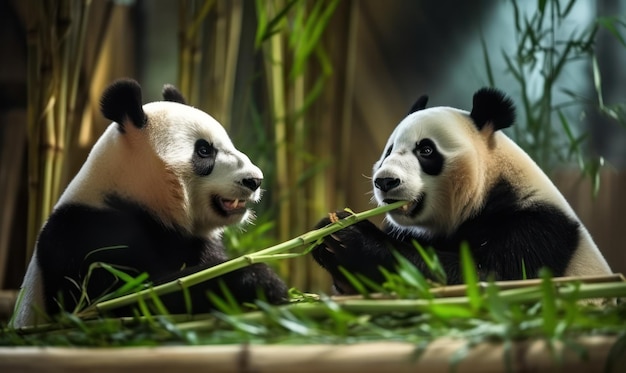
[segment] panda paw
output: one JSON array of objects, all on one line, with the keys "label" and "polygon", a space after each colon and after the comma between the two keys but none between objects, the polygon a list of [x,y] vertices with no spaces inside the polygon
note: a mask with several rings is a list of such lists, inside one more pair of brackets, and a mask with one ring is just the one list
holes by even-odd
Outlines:
[{"label": "panda paw", "polygon": [[282,304],[288,302],[288,287],[272,269],[268,265],[261,263],[256,263],[224,275],[222,277],[230,291],[240,303],[254,303],[256,299],[261,299],[271,304]]},{"label": "panda paw", "polygon": [[[314,247],[311,253],[316,262],[330,274],[333,279],[335,290],[341,294],[353,294],[357,292],[345,277],[340,269],[344,269],[351,273],[357,273],[377,282],[381,283],[383,279],[379,269],[380,266],[389,267],[393,265],[393,258],[391,253],[388,249],[388,241],[389,237],[380,230],[372,222],[365,220],[346,227],[325,237],[318,245]],[[321,228],[338,220],[348,217],[351,213],[344,211],[338,211],[321,220],[315,228]]]}]

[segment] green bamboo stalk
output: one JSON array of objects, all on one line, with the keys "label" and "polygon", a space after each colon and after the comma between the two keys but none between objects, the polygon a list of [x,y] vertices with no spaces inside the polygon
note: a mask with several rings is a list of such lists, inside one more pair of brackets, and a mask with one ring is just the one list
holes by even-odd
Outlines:
[{"label": "green bamboo stalk", "polygon": [[[347,42],[346,61],[344,87],[345,85],[344,95],[342,99],[340,139],[340,149],[347,154],[351,154],[352,134],[353,109],[353,102],[355,87],[357,59],[357,53],[360,3],[357,1],[350,1],[348,33]],[[340,181],[336,198],[340,206],[347,202],[347,193],[346,188],[350,183],[350,168],[352,164],[350,157],[340,157],[339,162],[338,174]]]},{"label": "green bamboo stalk", "polygon": [[78,20],[78,30],[72,46],[71,57],[72,64],[75,68],[71,71],[69,95],[69,103],[68,110],[71,115],[75,115],[76,107],[76,101],[78,94],[78,88],[81,68],[84,55],[84,49],[90,10],[92,0],[83,0],[79,2],[79,8],[77,12]]},{"label": "green bamboo stalk", "polygon": [[[221,95],[221,105],[220,110],[222,123],[227,130],[230,130],[232,119],[232,110],[237,74],[238,59],[241,41],[243,13],[243,9],[244,5],[242,0],[236,0],[229,3],[230,12],[228,33],[225,39],[227,47],[225,62],[223,74],[223,89]],[[217,56],[221,58],[224,56]]]},{"label": "green bamboo stalk", "polygon": [[39,1],[30,0],[28,9],[33,9],[29,22],[27,40],[27,89],[28,105],[27,120],[29,145],[28,152],[28,213],[26,259],[27,264],[31,259],[40,225],[38,214],[39,186],[41,182],[39,172],[40,165],[39,152],[41,140],[40,135],[41,120],[40,113],[42,94],[40,69],[41,51],[40,30],[42,26],[40,20],[43,16],[43,11]]},{"label": "green bamboo stalk", "polygon": [[[313,226],[307,222],[307,214],[301,212],[309,210],[309,198],[306,197],[310,194],[307,183],[302,177],[305,172],[305,166],[303,160],[303,156],[307,149],[306,132],[303,115],[296,118],[293,114],[297,112],[303,105],[305,93],[305,74],[301,74],[291,79],[288,89],[291,98],[290,119],[290,126],[292,129],[288,143],[292,149],[285,149],[292,154],[289,158],[290,163],[289,182],[289,202],[284,203],[290,207],[290,218],[289,231],[285,233],[290,236],[294,232],[301,232],[305,230],[307,226]],[[297,288],[302,288],[306,286],[308,276],[307,263],[301,260],[289,261],[289,279],[293,286]]]},{"label": "green bamboo stalk", "polygon": [[191,24],[187,27],[185,32],[188,39],[192,40],[198,35],[201,28],[202,24],[215,4],[215,0],[205,0],[200,10],[192,17]]},{"label": "green bamboo stalk", "polygon": [[[441,298],[422,299],[370,298],[366,299],[349,297],[332,299],[331,302],[341,309],[356,314],[390,314],[394,312],[425,313],[445,307],[467,308],[466,314],[481,318],[489,317],[489,313],[475,312],[471,310],[470,301],[467,295]],[[626,282],[617,281],[606,283],[580,283],[577,287],[571,286],[562,286],[566,284],[574,284],[577,280],[562,281],[561,278],[543,280],[555,287],[555,294],[557,298],[573,301],[584,301],[590,299],[599,299],[622,298],[626,297]],[[482,296],[497,296],[503,305],[520,304],[529,304],[540,302],[544,294],[541,284],[518,288],[500,290],[497,282],[493,284],[497,290],[489,294],[485,291]],[[216,330],[222,326],[212,314],[188,315],[168,315],[168,320],[176,325],[179,330],[207,331]],[[302,318],[328,317],[328,305],[324,302],[300,302],[281,306]],[[51,323],[19,328],[20,335],[70,331],[73,327],[66,324]],[[267,313],[263,311],[254,311],[232,316],[243,322],[252,322],[261,323],[267,321]],[[142,324],[142,318],[121,317],[123,318],[107,319],[107,322],[116,323],[122,326],[130,326]],[[82,320],[83,326],[98,325],[103,320]],[[487,286],[492,286],[481,282],[480,288],[485,290]],[[436,292],[439,288],[435,287],[430,290]]]},{"label": "green bamboo stalk", "polygon": [[[283,253],[319,241],[324,237],[346,227],[358,222],[403,206],[407,202],[401,201],[351,215],[325,227],[311,231],[290,240],[263,250],[236,258],[207,269],[178,279],[173,281],[134,293],[110,300],[95,304],[79,314],[82,317],[88,317],[137,302],[140,299],[149,299],[152,293],[159,296],[181,290],[252,264],[266,262],[278,259],[272,256]],[[289,255],[294,257],[308,254],[306,250],[298,254]]]},{"label": "green bamboo stalk", "polygon": [[[50,189],[49,213],[58,199],[64,162],[65,144],[68,120],[68,110],[70,83],[70,66],[74,66],[74,62],[71,57],[71,45],[75,36],[73,32],[72,17],[72,0],[65,0],[58,3],[59,8],[55,26],[57,31],[53,46],[56,50],[55,62],[56,66],[53,69],[53,85],[55,89],[55,95],[56,99],[53,112],[49,114],[54,116],[54,142],[50,144],[51,168],[52,166],[50,184],[46,187]],[[81,69],[77,65],[76,69]]]},{"label": "green bamboo stalk", "polygon": [[[291,220],[289,205],[287,202],[289,190],[289,177],[288,160],[289,156],[287,146],[287,120],[286,115],[287,111],[285,105],[286,101],[284,76],[285,64],[283,53],[283,38],[280,32],[269,38],[269,45],[265,45],[266,53],[265,63],[268,79],[267,81],[274,124],[276,171],[276,184],[275,189],[279,191],[278,200],[278,239],[282,241],[286,240],[289,236]],[[267,14],[269,18],[277,14],[270,1],[264,6],[267,6]]]},{"label": "green bamboo stalk", "polygon": [[[56,104],[56,98],[54,93],[50,93],[46,107],[43,114],[44,126],[42,129],[43,133],[43,141],[40,155],[43,159],[39,172],[42,174],[39,192],[41,196],[39,208],[39,214],[38,218],[40,227],[42,226],[46,218],[50,214],[53,203],[52,189],[52,185],[54,177],[54,167],[55,149],[57,141],[56,137],[54,108]],[[50,83],[53,88],[53,77]]]},{"label": "green bamboo stalk", "polygon": [[190,90],[189,83],[191,79],[190,62],[191,58],[190,53],[189,41],[187,35],[187,31],[186,27],[189,10],[189,0],[181,0],[179,3],[179,21],[178,40],[179,44],[178,73],[178,88],[184,97],[189,97]]},{"label": "green bamboo stalk", "polygon": [[197,1],[191,0],[181,0],[179,3],[179,28],[178,35],[179,41],[178,72],[178,88],[190,104],[199,105],[198,85],[195,83],[200,80],[197,73],[201,71],[200,64],[202,60],[201,39],[203,35],[202,30],[202,26],[208,15],[216,4],[216,0],[204,0],[199,6]]}]

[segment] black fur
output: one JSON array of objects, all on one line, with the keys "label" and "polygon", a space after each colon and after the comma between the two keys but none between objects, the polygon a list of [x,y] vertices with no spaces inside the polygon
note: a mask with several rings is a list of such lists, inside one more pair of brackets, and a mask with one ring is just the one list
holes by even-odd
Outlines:
[{"label": "black fur", "polygon": [[169,84],[167,84],[163,86],[162,95],[165,101],[177,102],[183,104],[187,104],[185,99],[181,92],[174,86]]},{"label": "black fur", "polygon": [[435,176],[439,175],[443,171],[444,163],[444,157],[438,150],[435,143],[430,139],[426,138],[417,143],[413,152],[417,157],[423,171],[428,175]]},{"label": "black fur", "polygon": [[193,169],[196,174],[200,176],[205,176],[209,175],[212,171],[215,165],[215,161],[217,156],[218,150],[210,143],[203,139],[200,139],[196,141],[194,148],[194,153],[191,160]]},{"label": "black fur", "polygon": [[509,127],[515,122],[515,110],[514,103],[502,92],[493,88],[482,88],[475,93],[473,97],[473,107],[470,116],[473,120],[480,131],[486,124],[491,124],[494,131]]},{"label": "black fur", "polygon": [[[347,294],[355,292],[337,267],[341,266],[354,273],[360,273],[379,283],[384,280],[379,267],[394,271],[395,261],[392,254],[393,248],[406,257],[428,276],[428,271],[412,242],[414,240],[425,248],[432,247],[439,257],[448,276],[448,284],[462,283],[459,265],[459,249],[462,242],[469,243],[481,279],[487,279],[490,274],[497,280],[521,279],[523,265],[529,278],[537,277],[539,268],[548,267],[555,276],[562,276],[579,242],[579,223],[568,217],[556,207],[546,203],[539,203],[523,208],[519,204],[530,195],[518,195],[510,182],[501,179],[489,192],[484,208],[458,228],[454,234],[448,237],[441,236],[429,237],[405,233],[397,236],[389,226],[383,232],[368,220],[348,227],[325,238],[323,244],[318,245],[312,252],[314,259],[330,273],[338,291]],[[322,219],[318,227],[327,225],[330,219]],[[348,213],[338,212],[339,217],[345,217]]]},{"label": "black fur", "polygon": [[[38,242],[38,264],[42,271],[46,309],[49,314],[55,314],[59,309],[57,302],[61,302],[66,310],[72,310],[81,292],[74,284],[83,284],[91,264],[101,262],[113,265],[133,276],[146,271],[155,285],[219,264],[228,260],[221,241],[213,241],[185,234],[179,229],[166,227],[153,215],[141,206],[115,195],[110,195],[105,198],[108,209],[100,209],[78,204],[70,204],[59,207],[52,214],[40,234]],[[256,264],[189,288],[195,312],[207,312],[213,308],[205,293],[212,291],[220,296],[219,281],[223,281],[239,302],[250,302],[258,298],[258,292],[263,292],[271,303],[281,303],[287,300],[287,287],[270,268],[263,264]],[[90,299],[94,300],[122,284],[104,269],[95,269],[91,274],[87,286]],[[179,292],[160,298],[171,313],[186,313],[183,297]]]},{"label": "black fur", "polygon": [[129,119],[137,128],[141,128],[146,124],[147,118],[143,110],[142,101],[142,93],[140,85],[136,81],[129,79],[123,79],[116,81],[107,87],[102,96],[100,104],[102,114],[108,119],[117,123],[120,131],[124,133],[125,120]]},{"label": "black fur", "polygon": [[417,111],[425,109],[426,106],[428,101],[428,96],[426,95],[421,95],[412,106],[407,114],[408,115]]}]

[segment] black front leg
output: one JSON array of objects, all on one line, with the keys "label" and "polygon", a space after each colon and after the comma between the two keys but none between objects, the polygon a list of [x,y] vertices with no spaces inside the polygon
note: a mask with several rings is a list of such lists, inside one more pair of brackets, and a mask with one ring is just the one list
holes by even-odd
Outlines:
[{"label": "black front leg", "polygon": [[[352,274],[359,274],[379,284],[383,283],[384,277],[380,270],[381,267],[392,271],[395,266],[395,260],[391,250],[403,243],[396,241],[379,229],[371,221],[361,221],[336,232],[324,238],[323,242],[313,249],[312,255],[319,265],[329,272],[332,277],[335,289],[340,294],[356,294],[357,292],[340,270],[340,266]],[[330,217],[320,220],[316,227],[321,228],[331,223]],[[350,215],[347,211],[336,212],[337,219],[342,219]]]}]

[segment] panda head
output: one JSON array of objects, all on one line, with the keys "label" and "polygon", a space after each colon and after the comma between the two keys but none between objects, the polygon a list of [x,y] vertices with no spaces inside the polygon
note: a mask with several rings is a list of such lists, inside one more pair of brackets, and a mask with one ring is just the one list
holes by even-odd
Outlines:
[{"label": "panda head", "polygon": [[59,203],[80,202],[93,206],[106,208],[106,198],[116,196],[136,203],[156,217],[165,225],[184,230],[191,234],[201,236],[219,234],[224,226],[241,222],[252,218],[246,204],[260,200],[260,186],[263,176],[261,170],[252,163],[247,156],[236,149],[224,128],[208,114],[185,104],[183,96],[172,86],[166,85],[163,90],[164,101],[142,105],[141,88],[137,82],[130,80],[119,80],[105,90],[101,100],[101,112],[113,122],[94,146],[82,169],[66,190]]},{"label": "panda head", "polygon": [[403,230],[412,230],[422,234],[446,234],[451,232],[480,208],[487,188],[497,175],[490,174],[497,159],[490,151],[497,146],[498,136],[504,136],[499,130],[513,124],[515,114],[512,102],[502,93],[494,89],[484,88],[475,93],[471,112],[448,107],[425,108],[428,97],[423,96],[414,104],[409,114],[395,129],[389,138],[381,157],[373,166],[373,180],[374,199],[380,205],[402,200],[410,201],[408,205],[388,213],[387,218],[393,227]]}]

